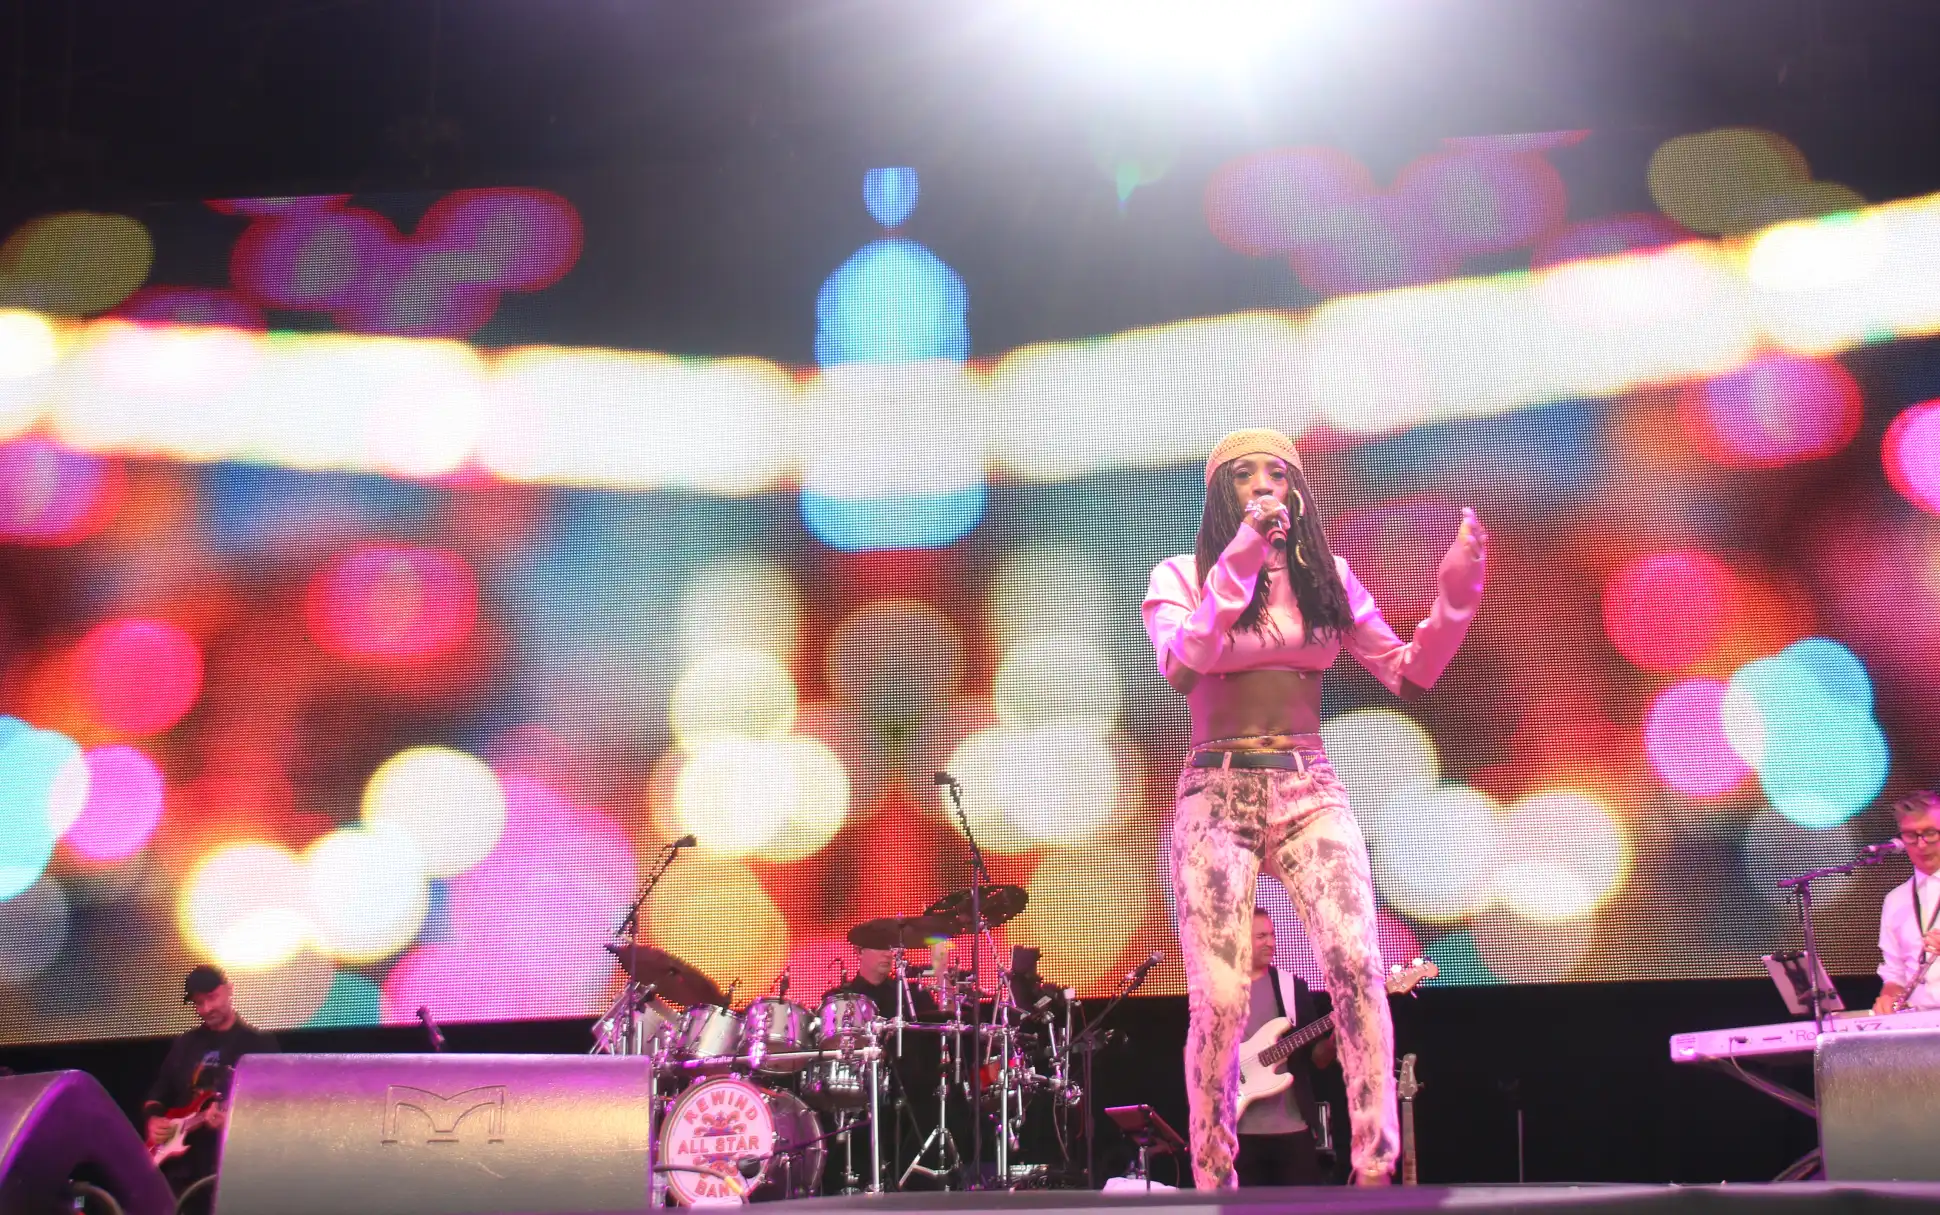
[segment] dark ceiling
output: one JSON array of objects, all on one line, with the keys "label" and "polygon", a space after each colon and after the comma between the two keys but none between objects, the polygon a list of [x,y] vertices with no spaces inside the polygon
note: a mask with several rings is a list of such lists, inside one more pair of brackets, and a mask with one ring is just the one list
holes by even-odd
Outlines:
[{"label": "dark ceiling", "polygon": [[998,17],[999,0],[58,0],[0,0],[0,174],[8,216],[58,206],[204,196],[497,183],[627,165],[689,172],[732,162],[812,155],[868,162],[966,160],[1001,169],[1113,116],[1159,117],[1190,138],[1231,146],[1314,140],[1358,146],[1377,165],[1386,145],[1411,150],[1435,136],[1588,126],[1649,141],[1709,126],[1744,123],[1778,128],[1802,146],[1818,171],[1879,198],[1933,189],[1940,118],[1932,68],[1940,51],[1940,9],[1925,0],[1365,0],[1348,11],[1357,33],[1316,62],[1295,52],[1276,65],[1248,114],[1194,93],[1083,71],[1036,30]]}]

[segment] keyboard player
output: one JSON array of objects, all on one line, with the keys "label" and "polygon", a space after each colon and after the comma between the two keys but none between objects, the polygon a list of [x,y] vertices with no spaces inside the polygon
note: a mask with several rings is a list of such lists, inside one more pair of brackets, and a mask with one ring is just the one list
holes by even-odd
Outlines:
[{"label": "keyboard player", "polygon": [[1899,835],[1915,871],[1908,881],[1889,892],[1882,905],[1879,943],[1883,961],[1878,969],[1884,985],[1872,1012],[1882,1015],[1904,1010],[1940,1009],[1940,964],[1933,961],[1940,953],[1940,794],[1927,789],[1902,798],[1893,808]]}]

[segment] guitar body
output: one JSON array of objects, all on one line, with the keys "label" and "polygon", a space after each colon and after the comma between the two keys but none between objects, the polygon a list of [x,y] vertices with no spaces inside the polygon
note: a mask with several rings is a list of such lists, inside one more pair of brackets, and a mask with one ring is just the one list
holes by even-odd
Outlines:
[{"label": "guitar body", "polygon": [[1285,1017],[1276,1017],[1266,1023],[1240,1046],[1240,1079],[1236,1102],[1237,1113],[1242,1114],[1254,1102],[1285,1092],[1293,1083],[1293,1076],[1286,1070],[1283,1063],[1268,1065],[1261,1061],[1259,1054],[1277,1043],[1292,1026]]},{"label": "guitar body", "polygon": [[196,1094],[187,1105],[163,1113],[160,1117],[176,1123],[172,1132],[163,1142],[151,1149],[151,1159],[158,1166],[189,1150],[188,1137],[208,1123],[210,1112],[220,1100],[218,1093],[203,1091]]}]

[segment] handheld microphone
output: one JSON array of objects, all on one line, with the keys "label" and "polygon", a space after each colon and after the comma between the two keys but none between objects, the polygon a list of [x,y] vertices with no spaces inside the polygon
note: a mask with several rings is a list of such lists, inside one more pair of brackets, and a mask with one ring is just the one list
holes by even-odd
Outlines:
[{"label": "handheld microphone", "polygon": [[697,843],[697,838],[694,834],[689,833],[672,842],[669,847],[676,850],[694,847]]}]

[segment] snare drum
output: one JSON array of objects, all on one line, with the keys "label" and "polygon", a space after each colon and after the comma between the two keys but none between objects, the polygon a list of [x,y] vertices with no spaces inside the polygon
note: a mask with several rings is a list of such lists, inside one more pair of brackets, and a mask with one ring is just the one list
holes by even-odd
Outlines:
[{"label": "snare drum", "polygon": [[807,1061],[799,1060],[770,1063],[763,1061],[776,1053],[805,1051],[813,1046],[815,1023],[809,1009],[777,997],[765,996],[752,1001],[745,1015],[745,1035],[750,1056],[756,1073],[774,1075],[791,1074],[802,1069]]},{"label": "snare drum", "polygon": [[686,1010],[673,1043],[673,1056],[684,1060],[738,1055],[741,1051],[744,1034],[742,1017],[728,1008],[708,1005],[696,1005]]},{"label": "snare drum", "polygon": [[744,1183],[754,1199],[812,1197],[818,1193],[825,1159],[821,1122],[816,1113],[789,1092],[765,1090],[742,1078],[725,1076],[704,1080],[686,1090],[672,1105],[661,1128],[657,1164],[666,1171],[669,1193],[684,1206],[736,1203],[738,1197],[721,1175],[739,1176],[742,1160],[761,1159],[760,1172]]},{"label": "snare drum", "polygon": [[[800,1087],[803,1096],[808,1103],[827,1112],[862,1109],[869,1105],[870,1061],[857,1057],[836,1057],[816,1060],[801,1072]],[[878,1070],[878,1086],[886,1097],[887,1067]]]}]

